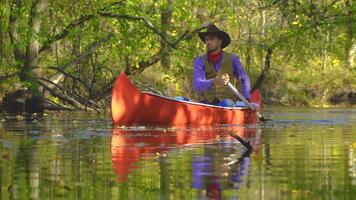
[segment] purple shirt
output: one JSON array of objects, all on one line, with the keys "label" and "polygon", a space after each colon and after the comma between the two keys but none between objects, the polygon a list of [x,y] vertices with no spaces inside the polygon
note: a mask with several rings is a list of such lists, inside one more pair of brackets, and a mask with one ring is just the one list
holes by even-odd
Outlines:
[{"label": "purple shirt", "polygon": [[[211,88],[212,88],[213,83],[213,79],[206,79],[205,71],[205,67],[203,61],[202,56],[200,56],[195,59],[194,64],[193,85],[193,89],[197,92],[201,93],[206,91]],[[246,99],[250,99],[250,94],[251,88],[250,81],[248,76],[241,64],[239,58],[234,54],[232,58],[232,63],[233,73],[236,79],[240,81],[241,82],[242,94]],[[214,66],[215,70],[218,71],[222,60],[222,56]],[[232,79],[232,77],[229,78]]]}]

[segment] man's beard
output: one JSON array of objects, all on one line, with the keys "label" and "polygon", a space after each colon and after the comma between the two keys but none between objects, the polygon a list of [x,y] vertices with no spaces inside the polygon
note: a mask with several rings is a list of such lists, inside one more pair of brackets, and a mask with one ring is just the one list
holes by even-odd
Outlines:
[{"label": "man's beard", "polygon": [[208,52],[210,52],[210,53],[215,51],[219,48],[215,47],[213,48],[208,48]]}]

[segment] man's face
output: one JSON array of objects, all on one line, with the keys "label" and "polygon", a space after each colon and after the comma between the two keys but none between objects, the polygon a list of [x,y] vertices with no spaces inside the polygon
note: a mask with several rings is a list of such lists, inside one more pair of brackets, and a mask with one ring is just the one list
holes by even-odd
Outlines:
[{"label": "man's face", "polygon": [[222,40],[220,39],[216,36],[211,35],[207,35],[206,37],[205,35],[205,43],[207,50],[207,51],[211,52],[215,51],[221,47]]}]

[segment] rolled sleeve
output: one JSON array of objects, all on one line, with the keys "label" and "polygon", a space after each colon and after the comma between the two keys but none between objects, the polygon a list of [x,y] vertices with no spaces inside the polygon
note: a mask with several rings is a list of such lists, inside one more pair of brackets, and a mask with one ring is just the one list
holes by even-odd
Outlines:
[{"label": "rolled sleeve", "polygon": [[194,64],[193,83],[193,88],[196,92],[201,93],[211,88],[212,86],[213,79],[206,79],[205,71],[205,67],[204,65],[201,57],[199,57],[195,59]]},{"label": "rolled sleeve", "polygon": [[251,86],[249,77],[245,71],[239,59],[236,55],[233,55],[233,72],[235,76],[241,83],[242,94],[246,99],[250,99]]}]

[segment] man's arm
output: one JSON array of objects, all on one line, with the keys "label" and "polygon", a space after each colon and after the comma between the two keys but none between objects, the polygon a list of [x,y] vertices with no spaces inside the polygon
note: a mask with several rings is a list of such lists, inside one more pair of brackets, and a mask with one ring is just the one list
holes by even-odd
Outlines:
[{"label": "man's arm", "polygon": [[249,100],[250,98],[251,87],[250,80],[241,63],[240,62],[239,58],[235,55],[233,55],[233,72],[235,76],[241,83],[242,94],[245,98]]},{"label": "man's arm", "polygon": [[200,93],[205,91],[211,88],[213,83],[213,79],[206,79],[205,72],[205,67],[204,65],[201,57],[199,57],[194,61],[194,65],[193,82],[193,88],[195,91]]}]

